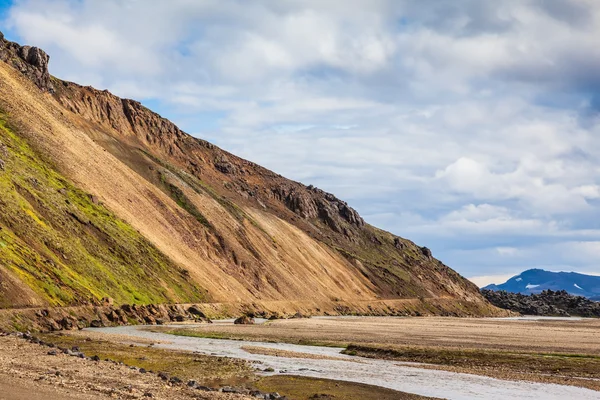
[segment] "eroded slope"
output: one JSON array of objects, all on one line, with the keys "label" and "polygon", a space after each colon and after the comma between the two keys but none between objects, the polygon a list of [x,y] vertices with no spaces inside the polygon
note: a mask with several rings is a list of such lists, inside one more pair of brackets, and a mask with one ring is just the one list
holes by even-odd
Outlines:
[{"label": "eroded slope", "polygon": [[1,40],[0,47],[0,87],[0,107],[23,138],[53,163],[60,172],[133,227],[195,285],[204,288],[213,301],[229,302],[282,301],[309,301],[313,304],[372,302],[383,299],[435,299],[440,306],[430,311],[437,314],[448,307],[454,313],[487,313],[495,311],[480,295],[476,287],[433,257],[428,249],[369,225],[346,203],[319,189],[288,180],[255,164],[228,153],[207,142],[189,136],[173,124],[134,101],[119,98],[109,93],[52,78],[47,72],[48,57],[42,51]]}]

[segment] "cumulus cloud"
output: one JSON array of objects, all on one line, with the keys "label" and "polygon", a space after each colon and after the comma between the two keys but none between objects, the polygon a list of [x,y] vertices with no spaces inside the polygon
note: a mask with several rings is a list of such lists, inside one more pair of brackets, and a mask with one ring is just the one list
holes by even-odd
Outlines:
[{"label": "cumulus cloud", "polygon": [[6,16],[7,36],[45,48],[51,54],[51,72],[59,77],[112,90],[118,94],[142,100],[189,131],[296,180],[316,184],[350,201],[370,222],[433,248],[434,254],[466,276],[504,275],[532,267],[593,270],[600,227],[595,221],[600,197],[600,45],[600,4],[590,0],[509,0],[500,2],[383,0],[331,1],[151,0],[16,0]]}]

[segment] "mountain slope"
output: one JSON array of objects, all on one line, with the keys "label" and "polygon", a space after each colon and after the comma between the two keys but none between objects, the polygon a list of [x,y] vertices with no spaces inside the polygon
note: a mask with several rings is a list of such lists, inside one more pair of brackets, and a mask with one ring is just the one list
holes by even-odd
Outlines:
[{"label": "mountain slope", "polygon": [[[191,137],[166,120],[134,101],[119,98],[107,92],[63,81],[48,75],[48,56],[39,49],[20,45],[1,39],[0,47],[0,107],[16,138],[31,147],[33,154],[82,193],[88,193],[94,204],[135,232],[164,262],[156,273],[156,282],[148,284],[180,289],[175,293],[132,298],[137,302],[161,301],[218,302],[309,302],[320,309],[340,309],[341,304],[375,304],[382,300],[408,299],[399,303],[421,311],[483,314],[497,311],[483,299],[474,285],[434,258],[428,249],[366,224],[356,211],[334,196],[316,188],[288,180],[255,164],[228,153],[207,142]],[[100,284],[91,291],[77,290],[59,301],[41,290],[40,284],[16,275],[14,262],[0,252],[0,270],[21,290],[43,293],[29,303],[78,304],[87,296],[98,298],[114,289]],[[128,276],[131,271],[147,271],[148,263],[123,260],[118,262],[121,275]],[[22,167],[5,177],[9,190],[17,192],[17,180],[26,173]],[[60,211],[52,204],[47,225],[57,229],[62,224]],[[80,223],[85,226],[78,234],[87,239],[89,223],[85,218]],[[97,247],[112,253],[114,246],[98,242]],[[132,301],[123,293],[113,296],[119,302]],[[107,232],[118,245],[120,236]],[[379,308],[394,313],[388,304]],[[186,287],[177,279],[185,276]],[[29,250],[37,246],[33,243],[26,243]],[[99,264],[90,270],[105,268]]]},{"label": "mountain slope", "polygon": [[505,283],[497,285],[493,284],[487,286],[483,289],[493,290],[497,291],[502,290],[515,293],[527,294],[540,293],[545,290],[550,290],[554,291],[563,290],[573,295],[591,298],[596,298],[600,297],[600,276],[587,275],[573,272],[552,272],[539,269],[531,269],[511,278]]}]

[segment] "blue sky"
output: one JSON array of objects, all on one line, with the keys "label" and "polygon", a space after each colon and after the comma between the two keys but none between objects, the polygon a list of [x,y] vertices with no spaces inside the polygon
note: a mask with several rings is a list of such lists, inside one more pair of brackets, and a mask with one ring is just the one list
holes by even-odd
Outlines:
[{"label": "blue sky", "polygon": [[2,0],[2,30],[10,39],[44,48],[51,55],[50,68],[53,75],[136,99],[180,125],[184,130],[291,178],[323,188],[350,202],[368,222],[432,248],[434,255],[478,284],[499,282],[530,267],[600,274],[600,224],[599,215],[600,187],[600,3],[592,0],[421,1],[407,0],[356,0],[350,8],[344,0],[223,1],[151,0],[18,0],[11,3]]}]

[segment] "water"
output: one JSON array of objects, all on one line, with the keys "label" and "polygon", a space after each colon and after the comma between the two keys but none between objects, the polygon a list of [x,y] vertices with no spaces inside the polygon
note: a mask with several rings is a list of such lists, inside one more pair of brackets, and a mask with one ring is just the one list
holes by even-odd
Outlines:
[{"label": "water", "polygon": [[[253,342],[176,336],[148,331],[140,326],[125,326],[123,327],[88,329],[97,332],[126,335],[159,342],[155,347],[180,350],[195,351],[211,355],[243,359],[256,364],[262,369],[273,368],[276,374],[282,373],[301,376],[341,380],[369,384],[426,396],[459,400],[474,399],[533,399],[560,400],[564,399],[593,400],[600,400],[600,392],[569,386],[517,381],[507,381],[474,375],[427,369],[415,367],[420,364],[370,359],[340,354],[341,348],[297,345],[281,343]],[[278,357],[258,354],[251,354],[241,348],[246,346],[262,347],[337,358],[341,360]]]}]

